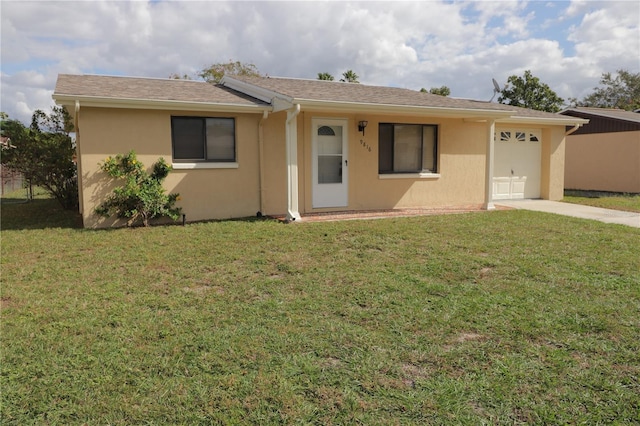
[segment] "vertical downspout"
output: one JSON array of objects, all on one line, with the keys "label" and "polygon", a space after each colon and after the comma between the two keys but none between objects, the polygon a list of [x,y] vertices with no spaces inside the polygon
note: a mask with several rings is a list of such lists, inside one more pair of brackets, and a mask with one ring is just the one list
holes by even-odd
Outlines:
[{"label": "vertical downspout", "polygon": [[295,104],[292,110],[287,111],[286,130],[286,150],[287,172],[287,213],[286,220],[289,222],[302,219],[299,213],[298,196],[298,179],[297,156],[297,117],[300,112],[300,104]]},{"label": "vertical downspout", "polygon": [[495,120],[492,119],[487,121],[486,148],[485,171],[485,199],[483,208],[486,210],[494,210],[495,206],[493,203],[493,186],[494,164],[495,129]]},{"label": "vertical downspout", "polygon": [[82,158],[80,144],[80,131],[79,124],[80,108],[80,104],[79,100],[75,100],[75,104],[74,125],[76,149],[76,160],[78,188],[78,198],[79,212],[83,217],[83,206],[84,204],[83,199],[82,174]]},{"label": "vertical downspout", "polygon": [[268,116],[268,111],[265,110],[261,119],[259,123],[259,132],[258,137],[259,147],[258,145],[259,151],[258,165],[259,171],[258,181],[259,189],[259,211],[260,215],[264,215],[264,190],[263,186],[264,178],[264,154],[263,150],[264,140],[264,136],[263,125]]}]

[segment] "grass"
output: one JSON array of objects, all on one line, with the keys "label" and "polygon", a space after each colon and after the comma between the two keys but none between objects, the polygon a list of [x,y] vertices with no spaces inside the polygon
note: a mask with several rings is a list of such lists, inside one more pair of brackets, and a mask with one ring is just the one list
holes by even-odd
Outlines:
[{"label": "grass", "polygon": [[[93,231],[73,228],[65,211],[49,211],[50,205],[33,203],[2,207],[2,360],[0,369],[3,424],[266,424],[373,424],[640,424],[640,229],[520,210],[377,220],[284,225],[272,220],[227,221],[163,227]],[[21,215],[52,223],[27,226]]]},{"label": "grass", "polygon": [[52,198],[46,191],[38,187],[34,187],[31,201],[27,199],[27,193],[26,189],[19,190],[3,195],[1,202],[2,215],[0,224],[1,230],[32,229],[55,228],[67,228],[80,227],[82,222],[80,215],[78,213],[64,210],[56,200]]},{"label": "grass", "polygon": [[640,194],[613,193],[609,192],[592,191],[566,190],[563,201],[571,203],[611,209],[625,211],[636,212],[640,213]]}]

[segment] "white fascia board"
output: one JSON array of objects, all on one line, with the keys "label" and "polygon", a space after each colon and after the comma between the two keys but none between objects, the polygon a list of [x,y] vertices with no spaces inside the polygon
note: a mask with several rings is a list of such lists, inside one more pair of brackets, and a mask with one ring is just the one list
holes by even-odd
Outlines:
[{"label": "white fascia board", "polygon": [[481,116],[485,120],[489,118],[494,119],[510,117],[513,113],[513,111],[479,109],[469,109],[404,105],[384,104],[372,104],[353,102],[343,102],[323,101],[293,98],[293,102],[301,105],[303,109],[308,110],[337,111],[384,114],[444,117],[465,118],[472,117],[477,118]]},{"label": "white fascia board", "polygon": [[538,125],[548,126],[552,125],[571,126],[588,124],[589,120],[582,119],[573,117],[561,118],[533,117],[523,117],[513,116],[508,118],[498,119],[495,124],[515,124]]},{"label": "white fascia board", "polygon": [[283,94],[242,81],[226,76],[224,76],[219,84],[240,92],[257,99],[270,103],[273,107],[272,112],[276,112],[289,109],[293,107],[293,99]]},{"label": "white fascia board", "polygon": [[137,99],[92,97],[82,96],[52,94],[53,100],[60,105],[75,105],[76,101],[80,102],[81,107],[92,107],[136,109],[172,110],[195,111],[207,111],[241,113],[263,113],[263,111],[271,111],[273,107],[266,105],[249,105],[226,103],[194,102],[182,101]]}]

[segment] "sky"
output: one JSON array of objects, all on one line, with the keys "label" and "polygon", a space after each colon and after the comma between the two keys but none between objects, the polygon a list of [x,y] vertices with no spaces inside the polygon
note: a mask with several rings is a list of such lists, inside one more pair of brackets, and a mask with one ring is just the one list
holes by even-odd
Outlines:
[{"label": "sky", "polygon": [[603,73],[623,69],[635,73],[640,72],[640,1],[396,1],[392,2],[338,1],[60,1],[0,0],[1,55],[0,110],[28,124],[34,109],[49,111],[53,104],[52,95],[58,74],[65,73],[168,78],[171,74],[194,75],[209,65],[232,60],[254,64],[261,73],[271,76],[315,79],[319,72],[329,72],[338,80],[347,69],[355,71],[361,83],[415,89],[448,86],[453,97],[489,100],[493,94],[492,77],[503,87],[510,75],[522,76],[527,69],[563,98],[581,98],[593,92]]}]

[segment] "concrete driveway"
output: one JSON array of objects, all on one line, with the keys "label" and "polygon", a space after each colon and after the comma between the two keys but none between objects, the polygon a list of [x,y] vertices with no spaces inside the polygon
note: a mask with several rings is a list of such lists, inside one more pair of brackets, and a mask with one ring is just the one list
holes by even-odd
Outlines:
[{"label": "concrete driveway", "polygon": [[640,228],[640,213],[627,212],[568,203],[544,200],[500,200],[493,203],[497,205],[520,209],[552,213],[586,219],[598,220],[602,222],[620,224]]}]

